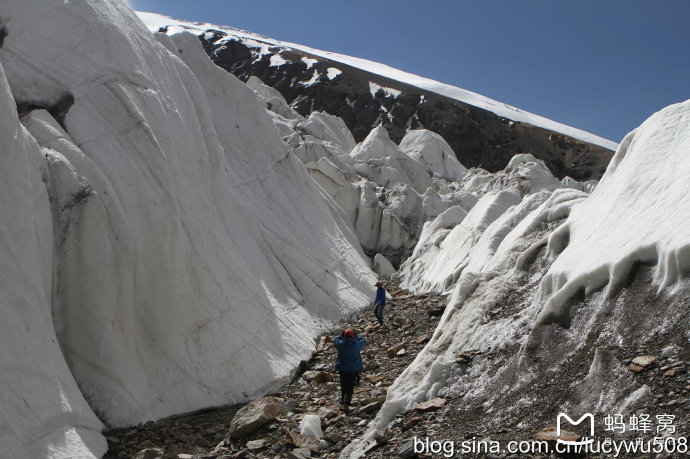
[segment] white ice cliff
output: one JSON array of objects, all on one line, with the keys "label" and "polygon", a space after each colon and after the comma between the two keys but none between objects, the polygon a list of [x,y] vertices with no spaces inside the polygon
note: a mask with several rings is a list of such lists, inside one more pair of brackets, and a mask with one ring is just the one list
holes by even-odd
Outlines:
[{"label": "white ice cliff", "polygon": [[18,120],[16,109],[4,72],[0,71],[0,135],[2,151],[0,215],[2,222],[0,229],[0,306],[3,312],[0,336],[2,351],[0,355],[0,402],[0,457],[42,457],[48,454],[58,457],[78,456],[89,457],[105,451],[106,443],[100,432],[102,425],[83,397],[66,363],[58,343],[51,313],[53,273],[53,234],[49,198],[44,183],[48,174],[48,164],[39,146]]},{"label": "white ice cliff", "polygon": [[0,457],[97,457],[105,452],[101,420],[111,426],[122,426],[209,406],[237,402],[264,392],[286,380],[300,360],[310,356],[316,331],[363,306],[372,292],[374,276],[340,210],[315,183],[303,165],[282,142],[263,106],[248,87],[211,64],[194,36],[160,37],[162,47],[123,1],[101,2],[1,1],[0,5],[7,34],[0,49],[0,61],[8,80],[0,79],[0,130],[3,152],[1,265],[3,326]]}]

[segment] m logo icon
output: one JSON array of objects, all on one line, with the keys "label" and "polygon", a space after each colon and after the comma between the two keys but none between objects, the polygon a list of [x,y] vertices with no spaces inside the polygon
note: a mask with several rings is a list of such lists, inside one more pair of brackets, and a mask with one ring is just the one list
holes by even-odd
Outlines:
[{"label": "m logo icon", "polygon": [[571,441],[561,440],[559,437],[557,440],[558,443],[569,445],[585,445],[590,444],[594,442],[594,416],[590,413],[586,413],[576,421],[573,421],[568,415],[564,413],[560,413],[557,417],[557,436],[560,437],[561,435],[561,423],[563,419],[567,420],[569,424],[574,425],[578,425],[582,423],[585,419],[589,419],[589,423],[590,431],[589,433],[590,439],[583,440],[579,441]]}]

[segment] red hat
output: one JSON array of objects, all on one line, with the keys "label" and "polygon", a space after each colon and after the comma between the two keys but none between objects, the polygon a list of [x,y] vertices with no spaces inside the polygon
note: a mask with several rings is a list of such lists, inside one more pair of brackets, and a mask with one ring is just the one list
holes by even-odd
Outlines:
[{"label": "red hat", "polygon": [[348,328],[344,330],[344,337],[354,337],[355,335],[352,329]]}]

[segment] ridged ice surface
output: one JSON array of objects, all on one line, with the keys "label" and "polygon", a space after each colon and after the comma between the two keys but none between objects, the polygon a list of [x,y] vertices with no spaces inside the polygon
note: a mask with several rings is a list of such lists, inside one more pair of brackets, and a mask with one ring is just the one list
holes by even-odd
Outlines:
[{"label": "ridged ice surface", "polygon": [[[180,36],[162,46],[123,1],[103,2],[0,1],[7,32],[0,54],[9,85],[0,79],[0,134],[2,138],[2,239],[2,352],[3,388],[0,396],[6,428],[0,429],[0,457],[76,457],[101,456],[105,451],[101,420],[112,426],[131,425],[164,416],[239,401],[262,394],[289,378],[299,362],[309,356],[318,330],[364,306],[373,292],[374,275],[341,211],[313,181],[303,164],[283,144],[261,102],[248,87],[210,62],[194,35]],[[19,124],[15,102],[25,115]]]}]

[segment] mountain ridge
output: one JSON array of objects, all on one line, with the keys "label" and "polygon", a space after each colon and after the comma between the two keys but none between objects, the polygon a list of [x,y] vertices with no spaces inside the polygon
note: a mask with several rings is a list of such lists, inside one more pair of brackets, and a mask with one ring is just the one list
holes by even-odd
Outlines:
[{"label": "mountain ridge", "polygon": [[599,179],[618,144],[465,90],[414,75],[374,62],[268,38],[253,33],[206,23],[191,23],[152,13],[137,12],[150,30],[170,33],[185,30],[198,36],[212,60],[218,65],[246,82],[250,76],[257,76],[266,84],[277,89],[299,114],[306,116],[313,111],[322,110],[344,119],[357,141],[361,141],[378,124],[384,124],[392,140],[398,143],[409,129],[425,128],[437,133],[448,141],[460,161],[467,167],[481,167],[493,172],[503,169],[514,154],[527,152],[544,161],[554,174],[560,178],[570,176],[578,180]]}]

